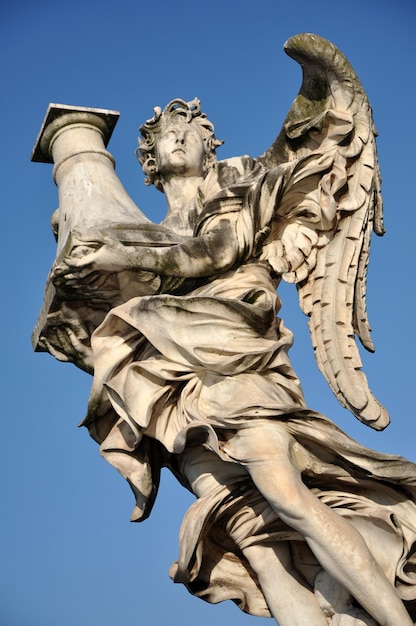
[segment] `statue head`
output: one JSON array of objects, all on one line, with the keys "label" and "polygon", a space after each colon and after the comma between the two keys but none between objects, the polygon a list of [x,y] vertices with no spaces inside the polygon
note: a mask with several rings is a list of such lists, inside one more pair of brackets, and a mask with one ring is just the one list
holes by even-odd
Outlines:
[{"label": "statue head", "polygon": [[214,136],[214,126],[201,111],[199,98],[188,102],[180,99],[176,99],[169,102],[163,111],[160,107],[154,107],[154,116],[143,124],[140,128],[141,137],[138,138],[139,146],[136,150],[136,155],[146,177],[145,184],[150,185],[154,184],[158,190],[163,191],[163,184],[158,171],[157,156],[157,142],[161,132],[171,125],[180,122],[191,124],[193,129],[199,133],[203,141],[205,151],[204,170],[204,175],[212,164],[216,162],[216,148],[224,143]]}]

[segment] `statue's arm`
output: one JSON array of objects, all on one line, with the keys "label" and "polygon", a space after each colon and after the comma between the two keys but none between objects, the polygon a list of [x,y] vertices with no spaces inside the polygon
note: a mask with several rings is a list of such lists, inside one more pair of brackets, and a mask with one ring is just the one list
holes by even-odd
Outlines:
[{"label": "statue's arm", "polygon": [[138,248],[130,252],[129,262],[135,267],[165,276],[198,277],[209,276],[226,270],[233,266],[238,256],[238,247],[234,224],[227,219],[222,219],[215,229],[205,235],[194,237],[183,243],[167,247],[154,247]]},{"label": "statue's arm", "polygon": [[190,277],[201,277],[208,276],[225,271],[234,265],[239,255],[239,247],[235,219],[228,216],[220,219],[212,230],[200,236],[194,237],[182,243],[168,246],[150,246],[124,245],[119,242],[105,243],[97,250],[79,259],[67,258],[54,270],[54,283],[65,282],[76,282],[91,273],[100,271],[115,272],[127,269],[153,272],[161,276]]}]

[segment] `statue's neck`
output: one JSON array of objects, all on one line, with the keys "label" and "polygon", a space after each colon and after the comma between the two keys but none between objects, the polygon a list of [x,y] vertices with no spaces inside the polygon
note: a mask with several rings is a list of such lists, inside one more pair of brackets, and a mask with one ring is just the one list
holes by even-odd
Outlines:
[{"label": "statue's neck", "polygon": [[171,217],[172,215],[182,211],[196,196],[198,188],[204,180],[202,176],[198,176],[182,177],[178,176],[176,177],[172,177],[165,181],[163,181],[163,190],[167,200],[168,206],[168,210],[167,217]]},{"label": "statue's neck", "polygon": [[191,236],[195,226],[194,222],[196,217],[195,212],[195,204],[194,200],[200,186],[204,179],[199,177],[175,177],[163,182],[163,190],[167,200],[168,206],[168,210],[166,216],[161,223],[179,234]]}]

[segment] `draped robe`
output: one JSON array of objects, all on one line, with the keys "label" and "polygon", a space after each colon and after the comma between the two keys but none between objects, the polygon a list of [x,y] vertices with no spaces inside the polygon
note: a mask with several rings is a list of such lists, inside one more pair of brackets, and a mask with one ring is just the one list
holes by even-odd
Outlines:
[{"label": "draped robe", "polygon": [[238,262],[227,271],[197,280],[184,280],[174,290],[163,290],[152,296],[139,296],[112,310],[93,335],[94,381],[85,425],[100,444],[103,456],[127,478],[137,500],[132,519],[137,522],[148,517],[156,495],[161,465],[167,465],[187,488],[197,491],[190,477],[194,455],[208,474],[214,458],[220,460],[220,484],[196,500],[185,517],[181,531],[179,560],[171,569],[173,580],[184,583],[192,593],[213,603],[232,598],[243,610],[256,615],[270,615],[255,574],[241,552],[249,544],[289,541],[294,566],[310,586],[320,568],[301,535],[282,522],[254,486],[247,472],[229,457],[223,447],[233,432],[250,427],[255,438],[257,424],[265,420],[280,424],[294,438],[302,465],[302,480],[324,502],[357,527],[405,602],[416,598],[416,466],[401,457],[376,453],[356,443],[325,417],[306,407],[301,388],[288,356],[293,336],[276,315],[281,305],[276,290],[279,281],[266,261],[259,258],[262,242],[267,235],[268,209],[262,199],[264,187],[268,186],[267,199],[277,201],[291,172],[290,167],[267,175],[260,164],[247,156],[218,163],[208,174],[190,211],[195,216],[193,237],[208,235],[225,220],[233,225],[239,248]]}]

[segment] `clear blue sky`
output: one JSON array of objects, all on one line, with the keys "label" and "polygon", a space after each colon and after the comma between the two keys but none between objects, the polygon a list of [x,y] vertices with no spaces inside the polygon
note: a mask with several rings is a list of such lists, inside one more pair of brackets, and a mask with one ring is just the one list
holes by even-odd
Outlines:
[{"label": "clear blue sky", "polygon": [[48,220],[57,205],[57,192],[51,177],[51,166],[30,162],[31,150],[49,102],[116,109],[122,113],[109,147],[116,159],[118,175],[134,200],[152,220],[163,218],[163,195],[145,187],[134,153],[139,124],[152,115],[152,108],[176,97],[188,99],[198,96],[225,144],[220,151],[221,158],[247,153],[257,156],[271,144],[299,87],[301,69],[281,51],[285,39],[299,32],[314,32],[331,40],[348,56],[370,96],[378,129],[387,232],[385,238],[373,241],[369,280],[368,307],[377,354],[363,356],[365,370],[375,393],[391,411],[392,423],[385,433],[375,433],[359,423],[336,403],[315,365],[305,320],[299,312],[293,288],[283,289],[283,317],[298,337],[292,354],[310,407],[327,414],[357,440],[371,447],[403,455],[416,461],[414,404],[411,395],[415,387],[414,362],[415,338],[414,310],[415,218],[415,6],[412,0],[287,1],[263,0],[160,1],[154,4],[137,0],[99,1],[3,0],[0,10],[0,46],[2,98],[2,308],[2,392],[0,625],[9,626],[178,626],[218,624],[255,626],[266,621],[243,615],[231,602],[213,607],[195,599],[168,578],[168,568],[177,555],[179,524],[191,498],[166,472],[152,517],[141,525],[128,522],[133,503],[128,486],[99,456],[97,446],[77,424],[83,418],[90,384],[89,377],[72,366],[56,362],[50,355],[32,353],[30,337],[40,307],[45,279],[56,251]]}]

